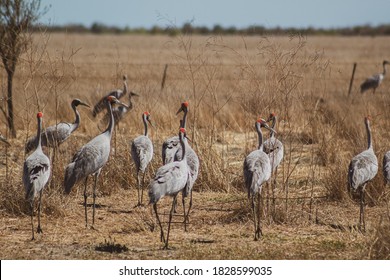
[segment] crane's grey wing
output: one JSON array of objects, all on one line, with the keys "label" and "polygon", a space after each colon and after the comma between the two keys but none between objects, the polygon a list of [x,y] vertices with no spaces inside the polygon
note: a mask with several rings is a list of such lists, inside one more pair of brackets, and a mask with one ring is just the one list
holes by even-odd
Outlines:
[{"label": "crane's grey wing", "polygon": [[386,152],[383,158],[383,174],[386,182],[389,183],[390,181],[390,151]]},{"label": "crane's grey wing", "polygon": [[183,161],[178,162],[172,162],[165,165],[159,168],[156,173],[155,176],[151,181],[149,187],[149,193],[150,203],[154,204],[160,199],[166,195],[171,196],[183,190],[186,186],[188,182],[189,178],[189,172],[187,164]]},{"label": "crane's grey wing", "polygon": [[245,184],[248,192],[248,196],[252,195],[262,190],[260,188],[264,182],[268,181],[271,176],[271,167],[269,158],[267,154],[260,150],[256,150],[252,152],[245,158],[243,167]]},{"label": "crane's grey wing", "polygon": [[188,167],[189,167],[191,180],[190,183],[188,192],[189,191],[191,191],[194,184],[198,176],[199,172],[199,168],[200,164],[199,159],[197,155],[190,145],[189,146],[186,142],[186,159]]},{"label": "crane's grey wing", "polygon": [[107,107],[105,107],[105,101],[108,96],[114,96],[118,99],[119,99],[124,96],[125,93],[121,90],[119,89],[111,92],[102,97],[95,105],[92,112],[93,116],[94,117]]},{"label": "crane's grey wing", "polygon": [[372,153],[366,150],[353,158],[350,163],[348,173],[348,182],[351,189],[356,190],[360,187],[367,183],[369,181],[373,179],[377,173],[378,169],[378,162],[376,156]]},{"label": "crane's grey wing", "polygon": [[141,172],[145,172],[147,166],[152,159],[153,155],[153,145],[151,141],[147,136],[141,135],[134,139],[131,146],[131,155],[136,165],[137,169],[143,171]]},{"label": "crane's grey wing", "polygon": [[381,81],[381,77],[379,73],[368,78],[360,85],[361,90],[361,94],[362,93],[370,89],[372,89],[378,87]]},{"label": "crane's grey wing", "polygon": [[100,134],[85,145],[75,154],[70,164],[66,168],[64,182],[65,191],[69,193],[74,184],[90,175],[100,171],[100,170],[105,164],[108,160],[110,152],[110,147],[109,143],[110,139],[104,134]]},{"label": "crane's grey wing", "polygon": [[41,152],[35,152],[29,156],[26,160],[24,164],[23,173],[23,181],[26,193],[26,199],[32,199],[36,193],[43,189],[47,182],[50,176],[50,161],[48,157]]},{"label": "crane's grey wing", "polygon": [[162,148],[162,156],[163,164],[166,164],[175,161],[175,156],[179,148],[181,151],[181,147],[180,143],[179,138],[178,136],[175,136],[168,139],[163,143]]}]

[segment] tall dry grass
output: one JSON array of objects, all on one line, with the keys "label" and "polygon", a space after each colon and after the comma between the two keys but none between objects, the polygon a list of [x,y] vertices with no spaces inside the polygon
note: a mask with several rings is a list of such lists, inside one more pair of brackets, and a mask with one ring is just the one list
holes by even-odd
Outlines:
[{"label": "tall dry grass", "polygon": [[[277,177],[278,186],[273,192],[265,186],[265,204],[270,203],[273,210],[265,213],[268,222],[300,224],[311,221],[323,200],[350,204],[352,199],[347,190],[347,171],[349,160],[367,146],[363,117],[371,114],[374,146],[380,164],[384,153],[390,148],[387,140],[390,132],[388,86],[384,85],[376,95],[358,95],[357,83],[368,73],[375,70],[383,58],[377,57],[367,58],[358,69],[353,94],[347,97],[351,63],[365,53],[363,44],[356,44],[348,61],[340,54],[344,38],[322,42],[317,38],[294,36],[287,38],[194,37],[181,35],[176,37],[119,36],[113,37],[104,35],[96,37],[91,35],[44,34],[37,35],[35,43],[26,54],[16,76],[16,109],[18,138],[12,141],[13,147],[6,150],[7,172],[2,172],[0,203],[3,212],[12,215],[27,214],[21,178],[24,157],[23,144],[35,131],[35,113],[40,110],[44,112],[44,125],[74,120],[70,105],[72,98],[79,98],[92,105],[111,89],[122,88],[121,76],[127,73],[130,89],[141,96],[134,98],[135,107],[118,126],[112,141],[112,156],[100,175],[98,196],[109,196],[120,188],[131,189],[136,185],[133,166],[129,153],[129,142],[143,131],[140,115],[145,110],[150,112],[157,127],[151,131],[155,152],[146,182],[161,164],[161,143],[178,132],[179,118],[175,113],[184,99],[191,103],[187,130],[201,162],[200,173],[194,188],[196,192],[224,192],[241,195],[243,191],[242,164],[244,157],[256,147],[257,140],[254,131],[254,122],[258,116],[266,118],[271,111],[278,115],[277,136],[285,145],[285,155]],[[59,150],[55,156],[51,182],[44,192],[44,211],[49,215],[65,215],[70,199],[62,195],[64,169],[78,149],[102,130],[102,123],[95,119],[86,109],[80,108],[81,126]],[[367,187],[368,205],[384,205],[388,197],[381,173]],[[247,217],[250,208],[241,208],[237,217]],[[81,198],[82,188],[81,184],[72,195]],[[387,46],[387,39],[377,38],[381,46]],[[164,87],[160,86],[164,76]]]}]

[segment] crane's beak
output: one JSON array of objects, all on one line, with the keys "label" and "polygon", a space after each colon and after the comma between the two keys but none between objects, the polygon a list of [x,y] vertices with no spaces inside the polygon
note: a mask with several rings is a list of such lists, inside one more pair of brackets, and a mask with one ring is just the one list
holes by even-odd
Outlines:
[{"label": "crane's beak", "polygon": [[151,127],[155,128],[155,126],[153,122],[148,118],[147,120],[148,122],[151,126]]},{"label": "crane's beak", "polygon": [[89,104],[82,102],[81,101],[79,105],[85,106],[89,108],[91,108],[91,106]]},{"label": "crane's beak", "polygon": [[181,108],[177,111],[176,115],[177,115],[181,112],[184,111],[183,108],[184,107],[179,107]]},{"label": "crane's beak", "polygon": [[132,96],[137,96],[138,97],[140,95],[131,91],[129,94]]},{"label": "crane's beak", "polygon": [[266,123],[263,123],[262,126],[267,129],[271,131],[276,134],[278,133],[273,129],[269,127]]}]

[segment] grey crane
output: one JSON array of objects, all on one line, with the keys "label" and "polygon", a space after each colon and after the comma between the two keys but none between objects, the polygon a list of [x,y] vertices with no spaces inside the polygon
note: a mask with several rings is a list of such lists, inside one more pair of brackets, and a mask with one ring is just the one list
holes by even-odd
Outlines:
[{"label": "grey crane", "polygon": [[10,146],[10,144],[6,138],[7,137],[4,137],[0,132],[0,141],[4,143],[8,146]]},{"label": "grey crane", "polygon": [[[153,155],[153,146],[152,142],[148,136],[148,121],[152,127],[153,126],[149,112],[145,112],[142,114],[142,118],[144,126],[144,135],[137,136],[131,143],[131,155],[136,167],[137,173],[138,198],[138,202],[137,206],[142,206],[144,181],[146,170],[148,165],[152,159]],[[140,172],[144,173],[143,174],[142,183],[141,185],[140,178]]]},{"label": "grey crane", "polygon": [[387,151],[384,156],[383,159],[383,172],[385,183],[386,184],[390,183],[390,151]]},{"label": "grey crane", "polygon": [[[186,196],[188,192],[188,188],[191,179],[190,170],[187,163],[185,139],[185,134],[186,132],[184,128],[180,128],[179,134],[179,138],[182,150],[182,156],[180,161],[174,161],[160,167],[151,181],[149,187],[149,192],[150,204],[153,204],[153,208],[160,228],[160,235],[161,241],[165,243],[163,249],[168,249],[168,244],[170,228],[175,204],[176,203],[178,192],[184,192],[182,196]],[[172,205],[169,217],[167,236],[165,237],[157,209],[157,202],[165,196],[169,196],[173,197]],[[185,206],[184,209],[184,219],[186,219]]]},{"label": "grey crane", "polygon": [[[76,107],[80,105],[90,107],[87,103],[84,102],[79,99],[75,99],[71,101],[71,106],[75,114],[75,119],[74,123],[70,123],[62,122],[56,125],[50,126],[43,130],[41,134],[41,146],[57,147],[62,143],[79,127],[80,123],[80,115]],[[25,146],[26,153],[29,153],[35,146],[36,140],[36,136],[29,138]]]},{"label": "grey crane", "polygon": [[108,111],[110,114],[110,121],[106,130],[102,133],[94,138],[82,147],[74,156],[71,163],[66,168],[64,182],[65,192],[69,193],[74,185],[78,182],[84,179],[85,180],[84,193],[84,197],[85,217],[86,227],[88,226],[87,211],[87,182],[89,174],[94,176],[93,197],[93,205],[92,228],[94,224],[96,191],[97,180],[101,170],[107,162],[110,154],[110,147],[111,137],[114,125],[114,119],[112,113],[112,104],[121,104],[127,106],[118,100],[115,96],[108,96],[105,103]]},{"label": "grey crane", "polygon": [[385,60],[383,62],[383,72],[378,74],[376,74],[368,78],[360,85],[361,91],[361,93],[363,93],[368,90],[372,89],[374,94],[377,88],[382,82],[386,73],[386,65],[389,64],[390,64],[389,61]]},{"label": "grey crane", "polygon": [[[179,138],[178,136],[174,136],[170,138],[169,138],[165,141],[164,142],[162,146],[162,156],[163,164],[167,164],[167,163],[175,161],[175,155],[178,155],[182,153],[177,151],[180,149],[180,143]],[[186,122],[188,111],[189,103],[187,102],[183,102],[180,107],[176,114],[176,115],[180,113],[180,112],[184,112],[183,117],[183,118],[180,123],[180,127],[186,128]]]},{"label": "grey crane", "polygon": [[373,179],[376,175],[378,171],[378,161],[373,149],[372,138],[371,134],[370,121],[369,117],[365,117],[364,121],[366,128],[368,145],[367,149],[362,152],[354,157],[352,159],[349,165],[348,176],[348,183],[351,190],[360,192],[360,207],[359,226],[359,230],[365,232],[364,206],[365,188],[368,182]]},{"label": "grey crane", "polygon": [[[113,96],[117,98],[118,99],[120,99],[126,95],[128,95],[129,104],[120,105],[114,108],[112,108],[115,121],[116,124],[124,117],[126,113],[130,111],[133,108],[132,99],[133,96],[140,96],[136,93],[132,92],[133,91],[128,92],[127,77],[125,74],[123,77],[123,90],[119,89],[114,90],[110,92],[103,97],[97,102],[92,111],[93,117],[96,117],[100,112],[104,110],[105,107],[104,102],[105,104],[105,99],[109,96]],[[107,114],[104,119],[109,121],[109,115]]]},{"label": "grey crane", "polygon": [[[243,169],[245,185],[247,189],[248,193],[248,198],[251,202],[251,206],[254,218],[254,228],[255,226],[254,240],[258,240],[262,234],[260,219],[261,218],[260,207],[262,185],[270,179],[271,175],[271,164],[270,159],[267,154],[263,150],[263,137],[261,129],[263,127],[267,129],[272,131],[272,128],[269,127],[264,119],[259,118],[255,124],[255,128],[257,132],[258,136],[258,149],[251,152],[244,160]],[[257,196],[257,204],[256,201],[256,194]]]},{"label": "grey crane", "polygon": [[24,163],[23,174],[23,183],[25,188],[26,194],[26,200],[28,200],[30,204],[31,214],[32,240],[34,240],[34,225],[33,221],[34,211],[34,202],[35,198],[39,193],[38,210],[38,222],[37,233],[42,233],[40,222],[41,202],[42,192],[49,179],[51,167],[49,158],[43,153],[41,145],[41,141],[42,121],[43,114],[39,111],[37,115],[38,124],[36,140],[35,146],[36,148],[34,152],[26,158]]},{"label": "grey crane", "polygon": [[[192,192],[193,186],[198,176],[200,164],[199,158],[187,141],[185,140],[186,150],[187,163],[190,169],[191,180],[186,195],[190,195],[190,200],[186,218],[184,222],[184,228],[186,232],[188,227],[186,227],[189,214],[193,204],[192,196]],[[163,160],[164,164],[174,161],[181,161],[182,152],[180,142],[178,136],[175,136],[170,138],[163,143]],[[181,127],[185,128],[186,124],[187,115],[189,111],[189,102],[183,102],[180,107],[176,114],[184,112],[183,118],[181,121]],[[185,197],[182,198],[183,208],[184,206],[184,201]]]}]

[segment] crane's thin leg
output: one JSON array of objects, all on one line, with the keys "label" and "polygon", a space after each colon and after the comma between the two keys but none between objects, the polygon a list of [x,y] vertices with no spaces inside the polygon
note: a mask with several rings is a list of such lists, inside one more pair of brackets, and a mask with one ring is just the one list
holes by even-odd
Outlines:
[{"label": "crane's thin leg", "polygon": [[275,170],[274,174],[274,178],[272,188],[272,219],[275,220],[276,205],[275,201],[276,201],[275,195],[275,191],[277,187],[277,175],[278,167],[276,167]]},{"label": "crane's thin leg", "polygon": [[174,206],[176,203],[177,198],[177,194],[176,194],[173,199],[173,201],[169,217],[168,227],[166,240],[165,241],[165,245],[163,249],[168,249],[168,245],[170,229],[172,218],[174,210]]},{"label": "crane's thin leg", "polygon": [[145,183],[145,177],[146,169],[145,172],[143,172],[142,182],[140,183],[142,183],[141,188],[141,205],[144,205],[142,204],[143,198],[143,194]]},{"label": "crane's thin leg", "polygon": [[360,231],[364,233],[365,231],[365,224],[364,213],[364,209],[365,191],[365,186],[363,186],[360,191],[360,212],[359,227]]},{"label": "crane's thin leg", "polygon": [[160,241],[164,243],[165,243],[165,239],[163,230],[162,226],[157,210],[157,203],[156,203],[152,205],[154,206],[153,207],[157,220],[160,227]]},{"label": "crane's thin leg", "polygon": [[97,180],[100,173],[101,172],[97,172],[95,175],[94,181],[93,196],[93,210],[92,223],[92,227],[93,229],[95,218],[95,206],[96,196],[96,192]]},{"label": "crane's thin leg", "polygon": [[260,188],[258,194],[257,209],[258,207],[257,212],[258,217],[257,222],[257,229],[256,231],[257,239],[260,239],[262,235],[261,224],[261,206],[260,208],[261,200],[261,190]]},{"label": "crane's thin leg", "polygon": [[183,208],[184,222],[184,231],[187,232],[187,222],[186,217],[187,219],[185,208],[186,210],[185,205],[185,198],[183,193],[182,195],[182,204]]},{"label": "crane's thin leg", "polygon": [[87,187],[88,175],[85,179],[84,197],[84,201],[85,213],[85,225],[87,229],[88,226],[87,210]]},{"label": "crane's thin leg", "polygon": [[139,172],[139,168],[137,171],[137,190],[138,198],[138,202],[136,206],[136,207],[140,207],[141,206],[141,202],[140,189],[140,183]]},{"label": "crane's thin leg", "polygon": [[192,189],[190,192],[190,196],[189,207],[187,211],[186,218],[186,219],[189,224],[189,214],[192,207]]},{"label": "crane's thin leg", "polygon": [[38,211],[38,222],[37,233],[41,233],[43,232],[40,225],[40,220],[41,206],[42,191],[43,191],[42,189],[39,193]]},{"label": "crane's thin leg", "polygon": [[31,218],[32,234],[32,239],[30,240],[35,240],[34,233],[34,225],[33,221],[34,211],[34,198],[32,198],[30,202]]},{"label": "crane's thin leg", "polygon": [[253,193],[252,195],[251,200],[251,206],[253,214],[254,225],[255,231],[254,239],[255,241],[259,240],[257,238],[256,231],[257,233],[257,219],[256,202],[256,197]]}]

